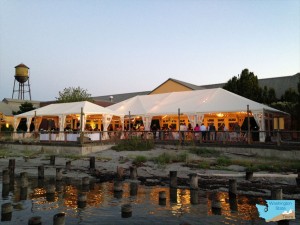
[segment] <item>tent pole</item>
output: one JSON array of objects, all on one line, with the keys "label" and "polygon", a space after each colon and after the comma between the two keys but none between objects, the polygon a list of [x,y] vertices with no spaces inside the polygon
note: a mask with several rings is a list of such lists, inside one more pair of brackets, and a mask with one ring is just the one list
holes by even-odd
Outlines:
[{"label": "tent pole", "polygon": [[129,114],[129,128],[128,129],[129,133],[129,137],[131,137],[131,119],[130,110],[128,116]]},{"label": "tent pole", "polygon": [[82,145],[83,141],[83,107],[81,107],[80,122],[80,142]]},{"label": "tent pole", "polygon": [[178,133],[179,141],[181,141],[182,137],[180,135],[180,108],[178,108]]},{"label": "tent pole", "polygon": [[249,113],[250,113],[249,109],[249,105],[247,105],[247,123],[248,135],[247,140],[248,138],[248,144],[251,144],[251,140],[249,139],[251,139],[250,126],[250,118]]}]

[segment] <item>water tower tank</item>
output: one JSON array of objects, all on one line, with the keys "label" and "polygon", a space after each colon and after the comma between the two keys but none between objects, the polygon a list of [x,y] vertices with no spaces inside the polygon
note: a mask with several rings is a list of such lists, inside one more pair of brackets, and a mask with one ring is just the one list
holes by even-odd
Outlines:
[{"label": "water tower tank", "polygon": [[20,83],[24,83],[28,80],[29,76],[28,69],[29,71],[29,67],[27,67],[27,66],[23,64],[19,64],[19,65],[15,67],[15,79]]}]

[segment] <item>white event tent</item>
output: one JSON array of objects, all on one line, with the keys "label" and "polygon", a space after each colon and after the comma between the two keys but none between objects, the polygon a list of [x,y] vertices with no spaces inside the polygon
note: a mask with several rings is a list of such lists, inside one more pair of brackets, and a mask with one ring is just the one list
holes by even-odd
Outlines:
[{"label": "white event tent", "polygon": [[14,116],[14,130],[16,130],[20,122],[21,118],[26,118],[27,128],[27,132],[29,132],[31,122],[34,117],[35,119],[35,129],[37,132],[43,118],[51,117],[55,116],[58,117],[58,123],[59,131],[63,132],[65,127],[66,121],[66,117],[69,115],[80,115],[82,120],[81,129],[82,132],[84,128],[86,121],[87,116],[92,115],[102,115],[103,131],[107,131],[107,129],[111,121],[113,116],[117,116],[121,117],[121,122],[124,116],[109,109],[87,101],[80,101],[82,102],[60,103],[52,104],[36,109]]},{"label": "white event tent", "polygon": [[[178,114],[178,109],[180,109],[180,113],[188,116],[189,121],[193,127],[198,123],[202,122],[205,114],[212,113],[218,113],[222,112],[231,113],[247,111],[247,104],[251,112],[256,121],[261,131],[265,129],[264,113],[268,112],[280,114],[286,114],[286,113],[243,97],[221,88],[213,88],[215,89],[210,89],[190,91],[176,92],[148,95],[136,96],[116,104],[109,106],[108,108],[118,113],[129,115],[141,116],[146,130],[150,130],[151,121],[153,116],[172,115]],[[265,133],[260,133],[260,139],[264,141]]]}]

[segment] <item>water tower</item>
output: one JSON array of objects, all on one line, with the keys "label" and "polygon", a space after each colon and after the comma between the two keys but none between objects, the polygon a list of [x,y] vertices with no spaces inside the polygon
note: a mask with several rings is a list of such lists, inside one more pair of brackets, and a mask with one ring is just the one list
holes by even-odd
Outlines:
[{"label": "water tower", "polygon": [[[31,100],[31,95],[29,79],[29,67],[21,63],[15,67],[15,77],[13,90],[12,97],[13,99],[14,97],[15,92],[18,93],[18,99],[24,100],[25,98],[25,93],[29,92],[29,100]],[[16,82],[18,82],[18,83],[16,88]]]}]

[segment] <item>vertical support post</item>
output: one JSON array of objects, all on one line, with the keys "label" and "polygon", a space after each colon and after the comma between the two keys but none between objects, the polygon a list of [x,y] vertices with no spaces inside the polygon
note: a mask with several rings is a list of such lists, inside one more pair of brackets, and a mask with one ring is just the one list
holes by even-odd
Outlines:
[{"label": "vertical support post", "polygon": [[193,173],[189,175],[190,179],[190,189],[195,190],[199,189],[198,188],[198,175],[195,173]]},{"label": "vertical support post", "polygon": [[39,167],[38,165],[38,179],[44,179],[44,165],[40,165]]},{"label": "vertical support post", "polygon": [[279,122],[280,124],[280,119],[278,115],[277,121],[278,119],[277,126],[277,146],[280,146],[281,144],[280,138],[281,140],[280,133],[280,127]]},{"label": "vertical support post", "polygon": [[23,188],[28,187],[28,176],[27,172],[21,172],[20,176],[21,180],[20,183],[20,187]]},{"label": "vertical support post", "polygon": [[137,170],[136,166],[130,166],[130,179],[135,180],[137,179]]},{"label": "vertical support post", "polygon": [[86,206],[87,198],[87,194],[85,193],[79,193],[78,195],[78,199],[77,204],[79,208],[85,208]]},{"label": "vertical support post", "polygon": [[132,216],[132,206],[129,204],[125,204],[121,206],[121,212],[122,218],[128,218]]},{"label": "vertical support post", "polygon": [[53,165],[54,167],[55,163],[55,158],[56,156],[55,155],[51,155],[50,158],[50,165]]},{"label": "vertical support post", "polygon": [[122,180],[124,175],[124,168],[119,166],[117,166],[117,178],[118,180]]},{"label": "vertical support post", "polygon": [[199,204],[199,190],[197,189],[191,189],[190,192],[190,200],[191,204],[195,205],[198,204]]},{"label": "vertical support post", "polygon": [[136,182],[130,182],[130,196],[136,196],[138,191],[138,183]]},{"label": "vertical support post", "polygon": [[177,171],[170,171],[170,188],[177,188]]},{"label": "vertical support post", "polygon": [[253,177],[253,171],[246,171],[246,174],[245,179],[247,180],[251,180]]},{"label": "vertical support post", "polygon": [[166,192],[164,191],[160,191],[159,194],[159,205],[166,205]]},{"label": "vertical support post", "polygon": [[11,203],[5,203],[1,205],[1,221],[11,221],[12,215],[13,207]]},{"label": "vertical support post", "polygon": [[129,140],[131,137],[131,117],[130,110],[128,115],[129,119],[129,125],[128,129],[129,133]]},{"label": "vertical support post", "polygon": [[53,184],[49,185],[46,187],[46,200],[50,202],[53,202],[55,198],[55,189],[56,189],[55,185],[51,185]]},{"label": "vertical support post", "polygon": [[61,181],[63,177],[62,173],[62,169],[60,168],[56,168],[56,181]]},{"label": "vertical support post", "polygon": [[9,166],[8,167],[10,176],[14,176],[15,172],[15,159],[9,159]]},{"label": "vertical support post", "polygon": [[65,225],[65,213],[57,213],[59,214],[55,214],[53,217],[53,225]]},{"label": "vertical support post", "polygon": [[178,134],[179,140],[181,143],[182,139],[180,131],[180,108],[178,108]]},{"label": "vertical support post", "polygon": [[94,157],[90,157],[90,169],[95,169],[95,157],[93,156]]},{"label": "vertical support post", "polygon": [[247,105],[247,129],[248,127],[247,131],[248,135],[247,136],[248,144],[251,144],[251,136],[250,121],[250,117],[249,113],[250,115],[249,105]]},{"label": "vertical support post", "polygon": [[66,162],[66,170],[70,170],[71,168],[71,161],[70,160]]},{"label": "vertical support post", "polygon": [[271,192],[271,199],[274,200],[282,200],[282,189],[272,189]]},{"label": "vertical support post", "polygon": [[83,107],[81,107],[80,122],[80,144],[83,144],[83,129],[84,131],[83,122]]},{"label": "vertical support post", "polygon": [[229,198],[236,198],[237,194],[237,184],[235,179],[229,179]]},{"label": "vertical support post", "polygon": [[28,222],[28,225],[42,225],[41,217],[39,216],[34,216],[36,217],[31,217]]}]

